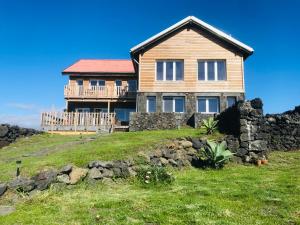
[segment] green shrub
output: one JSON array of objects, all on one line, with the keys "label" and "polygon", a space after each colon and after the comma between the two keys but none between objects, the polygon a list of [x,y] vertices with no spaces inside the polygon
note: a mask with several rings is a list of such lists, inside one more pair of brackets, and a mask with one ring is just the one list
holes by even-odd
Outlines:
[{"label": "green shrub", "polygon": [[148,185],[167,184],[171,184],[174,180],[174,178],[171,173],[170,173],[165,169],[167,168],[156,166],[143,166],[145,167],[140,167],[137,171],[137,176],[136,176],[138,180],[141,184]]},{"label": "green shrub", "polygon": [[202,158],[200,157],[204,162],[205,165],[214,168],[223,168],[224,166],[229,160],[233,155],[233,153],[227,149],[226,142],[224,141],[221,143],[217,143],[213,141],[209,141],[208,139],[207,144],[209,145],[205,148],[203,148],[202,147],[200,155],[202,152]]},{"label": "green shrub", "polygon": [[201,128],[204,128],[206,132],[206,134],[213,134],[217,129],[218,122],[216,119],[215,121],[213,117],[209,117],[208,119],[204,119]]}]

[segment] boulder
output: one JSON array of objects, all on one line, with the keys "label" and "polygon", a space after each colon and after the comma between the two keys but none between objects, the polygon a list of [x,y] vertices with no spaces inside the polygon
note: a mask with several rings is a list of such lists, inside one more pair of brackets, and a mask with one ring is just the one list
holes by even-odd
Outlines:
[{"label": "boulder", "polygon": [[75,184],[79,182],[80,181],[85,178],[88,172],[88,169],[87,169],[82,168],[74,167],[69,175],[70,179],[70,184]]},{"label": "boulder", "polygon": [[204,146],[202,142],[197,138],[193,138],[191,139],[192,145],[192,147],[196,149],[200,149]]},{"label": "boulder", "polygon": [[19,191],[24,192],[28,192],[32,191],[35,187],[35,181],[31,179],[23,177],[18,177],[9,183],[9,188]]},{"label": "boulder", "polygon": [[62,174],[57,176],[57,181],[61,183],[70,184],[70,179],[68,175],[66,174]]},{"label": "boulder", "polygon": [[94,167],[95,168],[90,169],[88,173],[88,177],[91,179],[101,179],[103,177],[101,171],[98,169]]},{"label": "boulder", "polygon": [[50,185],[52,183],[56,182],[57,172],[53,170],[49,170],[47,171],[43,171],[38,174],[32,178],[35,182],[36,189],[39,190],[43,190],[47,189]]},{"label": "boulder", "polygon": [[179,142],[182,147],[185,148],[189,148],[193,146],[193,143],[189,141],[181,141]]},{"label": "boulder", "polygon": [[174,167],[178,166],[177,165],[177,163],[174,159],[170,159],[168,160],[171,166],[172,165]]},{"label": "boulder", "polygon": [[161,165],[165,166],[168,165],[169,161],[166,159],[162,157],[160,159]]},{"label": "boulder", "polygon": [[72,170],[73,166],[69,164],[65,166],[60,170],[60,172],[58,173],[63,174],[69,174]]},{"label": "boulder", "polygon": [[0,128],[0,137],[5,137],[7,134],[9,130],[7,126],[3,125],[1,125]]},{"label": "boulder", "polygon": [[3,184],[5,183],[1,184],[0,182],[0,197],[6,192],[7,188],[7,184]]},{"label": "boulder", "polygon": [[108,169],[104,169],[102,172],[102,177],[105,178],[103,177],[110,178],[114,176],[114,172],[112,170]]}]

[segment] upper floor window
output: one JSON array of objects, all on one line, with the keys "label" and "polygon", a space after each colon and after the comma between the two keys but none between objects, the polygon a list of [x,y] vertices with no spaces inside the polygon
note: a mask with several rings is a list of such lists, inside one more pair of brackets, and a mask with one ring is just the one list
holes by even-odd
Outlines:
[{"label": "upper floor window", "polygon": [[164,97],[163,100],[163,111],[166,112],[185,112],[185,98],[183,97]]},{"label": "upper floor window", "polygon": [[147,99],[147,112],[156,112],[156,97],[154,96],[148,96]]},{"label": "upper floor window", "polygon": [[80,80],[76,80],[76,84],[79,86],[82,86],[83,84],[83,80],[81,78]]},{"label": "upper floor window", "polygon": [[198,112],[205,113],[218,113],[219,111],[219,98],[217,97],[199,97],[197,101]]},{"label": "upper floor window", "polygon": [[227,108],[233,106],[236,102],[236,97],[234,96],[228,96],[227,99]]},{"label": "upper floor window", "polygon": [[128,80],[128,91],[131,92],[136,92],[137,88],[137,81],[135,80]]},{"label": "upper floor window", "polygon": [[184,65],[183,60],[161,60],[156,62],[156,80],[167,81],[174,81],[183,80],[184,78]]},{"label": "upper floor window", "polygon": [[209,81],[217,81],[226,80],[226,64],[225,60],[199,60],[198,63],[198,80]]},{"label": "upper floor window", "polygon": [[90,80],[90,86],[105,86],[105,80]]},{"label": "upper floor window", "polygon": [[118,86],[122,86],[122,81],[120,80],[115,80],[115,85]]}]

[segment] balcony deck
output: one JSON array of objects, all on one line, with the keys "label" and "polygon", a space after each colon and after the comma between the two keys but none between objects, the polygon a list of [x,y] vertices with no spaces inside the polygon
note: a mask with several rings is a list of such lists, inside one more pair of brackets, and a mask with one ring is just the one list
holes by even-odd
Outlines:
[{"label": "balcony deck", "polygon": [[126,99],[135,99],[136,95],[136,90],[129,90],[128,87],[118,86],[91,86],[87,87],[76,85],[65,85],[64,90],[64,94],[65,98],[69,99],[70,98],[93,99],[117,99],[121,98]]}]

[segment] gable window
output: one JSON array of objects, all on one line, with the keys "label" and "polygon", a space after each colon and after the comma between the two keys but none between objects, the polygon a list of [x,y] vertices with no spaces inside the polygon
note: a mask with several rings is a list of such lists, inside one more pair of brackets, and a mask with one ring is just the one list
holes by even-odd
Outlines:
[{"label": "gable window", "polygon": [[156,62],[156,80],[163,81],[176,81],[183,80],[184,78],[184,67],[183,60],[161,60]]},{"label": "gable window", "polygon": [[225,60],[199,60],[198,63],[198,80],[209,81],[222,81],[227,79],[226,74],[226,64]]},{"label": "gable window", "polygon": [[185,98],[183,97],[164,97],[163,100],[163,111],[166,112],[181,112],[179,113],[185,112]]},{"label": "gable window", "polygon": [[234,96],[228,96],[227,99],[227,108],[228,108],[232,106],[236,103],[236,97]]},{"label": "gable window", "polygon": [[154,96],[148,96],[147,99],[147,112],[156,112],[156,97]]},{"label": "gable window", "polygon": [[198,112],[205,113],[219,113],[219,98],[217,97],[199,97],[197,100],[197,104]]}]

